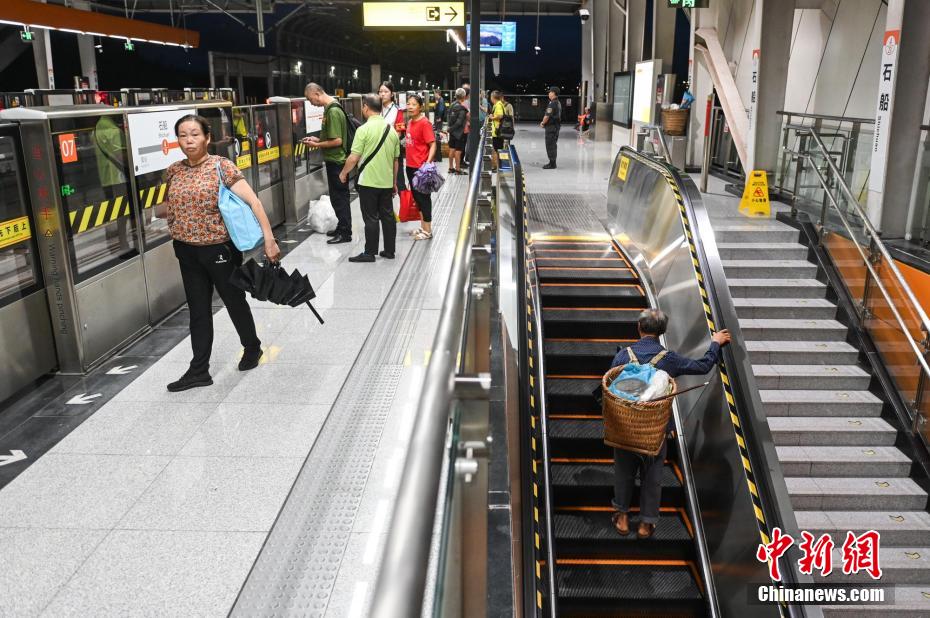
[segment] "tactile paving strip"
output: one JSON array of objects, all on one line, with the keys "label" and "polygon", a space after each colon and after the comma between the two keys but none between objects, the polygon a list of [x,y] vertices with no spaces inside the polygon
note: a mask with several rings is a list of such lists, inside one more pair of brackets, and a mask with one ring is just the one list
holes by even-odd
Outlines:
[{"label": "tactile paving strip", "polygon": [[454,239],[458,230],[457,222],[468,190],[467,180],[447,179],[447,186],[434,200],[434,240],[415,244],[385,302],[351,372],[325,422],[231,611],[230,616],[323,616],[327,608],[365,489],[370,471],[403,369],[404,358],[411,342],[425,296],[423,290],[440,260],[439,252],[429,248],[449,235]]},{"label": "tactile paving strip", "polygon": [[603,225],[595,214],[592,205],[595,200],[607,201],[605,196],[595,195],[552,193],[529,193],[529,223],[531,232],[592,232],[603,234],[605,230]]}]

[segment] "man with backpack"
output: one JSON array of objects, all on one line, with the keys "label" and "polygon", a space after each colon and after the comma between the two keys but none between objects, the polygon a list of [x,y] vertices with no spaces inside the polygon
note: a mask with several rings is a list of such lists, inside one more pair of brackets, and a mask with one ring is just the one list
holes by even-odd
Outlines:
[{"label": "man with backpack", "polygon": [[338,221],[336,229],[326,235],[331,236],[327,243],[332,244],[348,243],[352,241],[352,228],[349,184],[340,180],[340,174],[351,149],[353,137],[360,123],[354,117],[350,117],[335,98],[327,94],[320,85],[312,82],[305,87],[305,96],[312,105],[325,108],[320,138],[313,136],[301,141],[311,146],[321,148],[326,171],[330,200]]}]

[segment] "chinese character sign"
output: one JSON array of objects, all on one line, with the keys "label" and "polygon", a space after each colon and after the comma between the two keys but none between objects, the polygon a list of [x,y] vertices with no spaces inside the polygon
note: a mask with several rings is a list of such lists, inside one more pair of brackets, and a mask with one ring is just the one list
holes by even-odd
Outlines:
[{"label": "chinese character sign", "polygon": [[869,191],[881,193],[884,189],[886,162],[890,136],[890,123],[893,110],[893,94],[896,77],[897,56],[900,43],[900,30],[892,30],[885,32],[881,54],[879,80],[869,179]]},{"label": "chinese character sign", "polygon": [[[864,570],[872,579],[880,579],[882,575],[879,556],[880,534],[876,531],[870,530],[859,535],[849,530],[842,546],[842,571],[844,575],[854,575]],[[797,563],[800,574],[826,576],[833,572],[833,551],[836,545],[831,536],[827,534],[816,537],[809,532],[803,530],[801,542],[797,545],[802,554]],[[772,537],[770,543],[761,543],[757,549],[756,556],[759,561],[768,563],[770,576],[773,581],[783,581],[778,561],[795,542],[794,538],[776,527],[772,531]]]}]

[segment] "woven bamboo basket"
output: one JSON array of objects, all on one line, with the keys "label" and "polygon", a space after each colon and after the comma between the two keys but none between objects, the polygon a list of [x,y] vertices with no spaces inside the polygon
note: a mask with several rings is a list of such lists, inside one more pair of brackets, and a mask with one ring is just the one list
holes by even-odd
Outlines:
[{"label": "woven bamboo basket", "polygon": [[688,109],[681,109],[675,110],[669,109],[667,110],[662,110],[662,123],[664,132],[668,135],[673,136],[680,136],[685,134],[685,129],[689,113]]},{"label": "woven bamboo basket", "polygon": [[602,412],[605,426],[604,443],[612,447],[644,455],[655,456],[661,449],[672,410],[673,395],[678,391],[674,380],[670,379],[672,387],[670,396],[654,402],[642,402],[626,400],[611,393],[608,389],[611,383],[625,366],[621,365],[610,369],[602,378],[603,403]]}]

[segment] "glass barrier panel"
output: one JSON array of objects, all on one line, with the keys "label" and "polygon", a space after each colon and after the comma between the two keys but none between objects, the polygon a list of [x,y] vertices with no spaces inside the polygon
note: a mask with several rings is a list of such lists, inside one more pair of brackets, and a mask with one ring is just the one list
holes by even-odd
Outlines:
[{"label": "glass barrier panel", "polygon": [[295,100],[291,102],[291,119],[292,133],[293,153],[292,160],[295,171],[296,178],[304,177],[309,171],[309,147],[305,144],[301,143],[301,139],[307,136],[306,125],[305,105],[303,100]]},{"label": "glass barrier panel", "polygon": [[55,120],[51,122],[52,137],[67,232],[77,283],[139,254],[135,218],[132,212],[128,176],[127,132],[122,114],[96,116]]},{"label": "glass barrier panel", "polygon": [[438,533],[438,538],[434,537],[434,542],[438,543],[436,554],[436,576],[432,593],[432,609],[425,612],[437,618],[460,613],[462,605],[461,592],[461,567],[463,550],[461,540],[461,513],[462,489],[455,471],[455,463],[459,448],[462,407],[460,402],[454,401],[447,438],[443,464],[445,475],[439,500],[443,516]]},{"label": "glass barrier panel", "polygon": [[232,107],[232,129],[235,142],[234,147],[235,156],[234,161],[254,188],[254,163],[253,159],[254,149],[254,139],[249,130],[252,124],[249,107]]},{"label": "glass barrier panel", "polygon": [[33,227],[22,177],[22,169],[18,155],[17,143],[12,136],[0,135],[0,306],[9,301],[14,300],[37,289],[40,282],[33,235]]},{"label": "glass barrier panel", "polygon": [[258,190],[263,190],[280,181],[282,175],[280,151],[278,142],[279,131],[276,108],[270,105],[253,107],[253,132],[255,136],[256,156],[258,172]]}]

